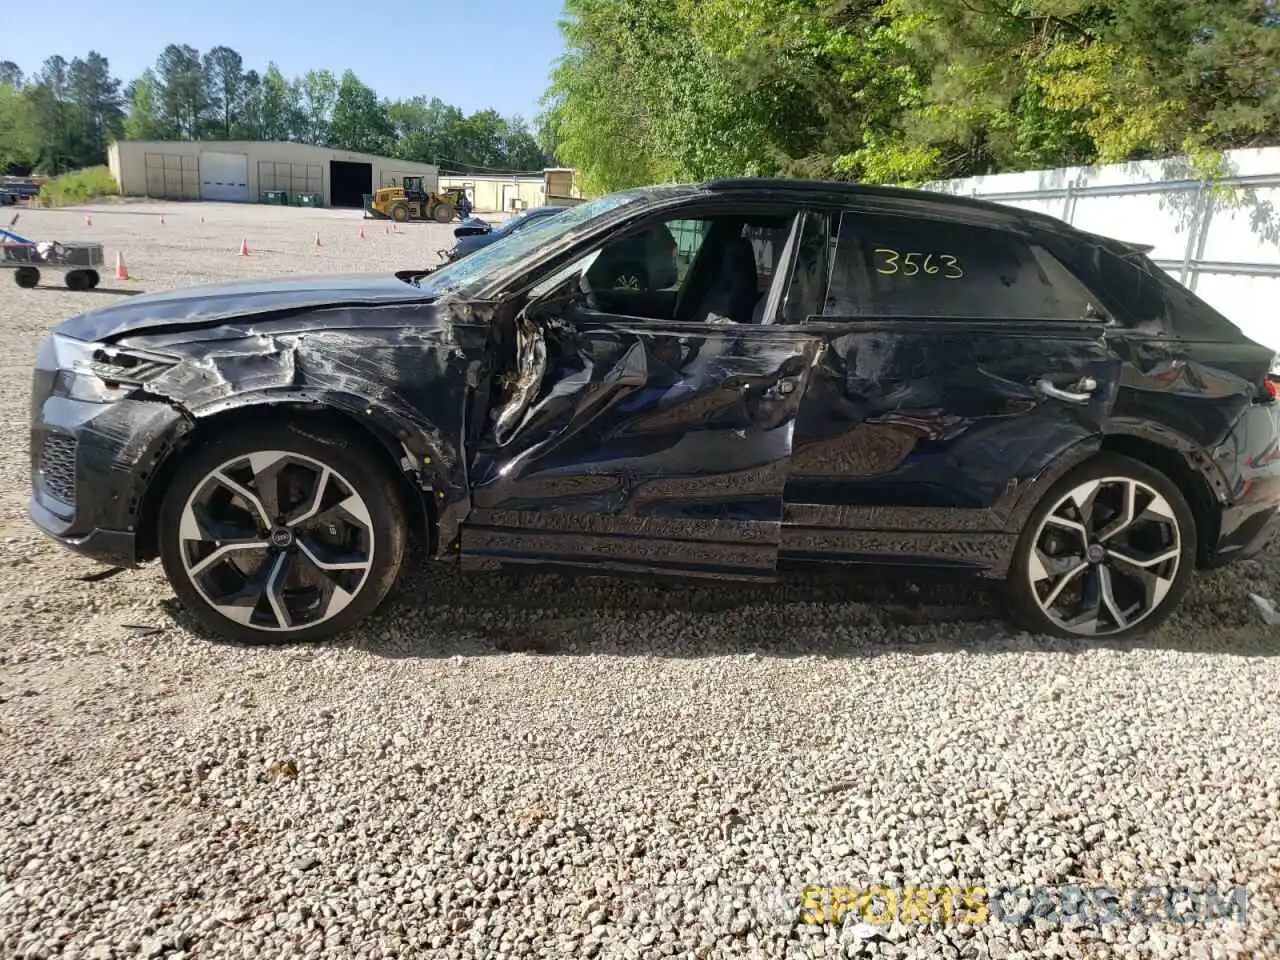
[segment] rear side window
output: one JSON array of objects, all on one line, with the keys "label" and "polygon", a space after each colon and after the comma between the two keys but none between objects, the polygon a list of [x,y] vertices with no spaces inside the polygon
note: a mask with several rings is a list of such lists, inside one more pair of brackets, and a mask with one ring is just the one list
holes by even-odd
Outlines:
[{"label": "rear side window", "polygon": [[1088,291],[1051,253],[1013,233],[996,229],[914,218],[846,212],[840,215],[823,313],[828,316],[899,318],[971,318],[1049,320],[1082,320],[1095,314]]}]

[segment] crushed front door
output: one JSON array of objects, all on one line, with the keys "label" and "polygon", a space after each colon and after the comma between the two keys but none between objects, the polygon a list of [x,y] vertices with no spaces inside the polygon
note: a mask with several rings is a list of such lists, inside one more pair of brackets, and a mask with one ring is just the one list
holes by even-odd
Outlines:
[{"label": "crushed front door", "polygon": [[525,326],[522,367],[541,372],[515,422],[490,426],[471,466],[473,508],[464,528],[460,546],[464,565],[472,567],[511,563],[768,580],[775,574],[782,516],[782,496],[789,464],[794,423],[818,338],[800,329],[775,326],[676,322],[619,316],[584,310],[573,318]]}]

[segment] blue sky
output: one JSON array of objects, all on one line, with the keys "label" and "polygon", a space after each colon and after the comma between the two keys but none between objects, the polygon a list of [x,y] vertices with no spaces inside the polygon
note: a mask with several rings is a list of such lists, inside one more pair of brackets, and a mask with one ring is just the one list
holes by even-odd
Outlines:
[{"label": "blue sky", "polygon": [[552,65],[563,49],[557,26],[562,0],[466,0],[447,4],[434,0],[369,6],[335,0],[277,3],[270,0],[220,0],[199,4],[177,0],[128,0],[122,3],[82,0],[64,0],[49,17],[28,6],[26,14],[7,14],[0,36],[0,60],[13,60],[30,74],[48,56],[59,53],[68,59],[94,49],[109,59],[114,74],[127,81],[152,64],[167,43],[187,43],[203,52],[220,44],[240,51],[247,67],[261,70],[273,59],[288,77],[313,68],[328,68],[337,75],[349,68],[383,97],[436,96],[469,112],[492,107],[505,115],[535,116]]}]

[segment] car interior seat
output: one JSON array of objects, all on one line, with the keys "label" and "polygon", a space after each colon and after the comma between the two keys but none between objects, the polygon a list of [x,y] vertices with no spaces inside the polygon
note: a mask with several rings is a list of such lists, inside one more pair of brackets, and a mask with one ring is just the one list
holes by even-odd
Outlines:
[{"label": "car interior seat", "polygon": [[750,241],[741,236],[733,236],[726,241],[721,252],[719,267],[695,310],[691,314],[693,321],[703,323],[727,320],[738,323],[751,323],[756,302],[760,299],[759,284],[754,249]]}]

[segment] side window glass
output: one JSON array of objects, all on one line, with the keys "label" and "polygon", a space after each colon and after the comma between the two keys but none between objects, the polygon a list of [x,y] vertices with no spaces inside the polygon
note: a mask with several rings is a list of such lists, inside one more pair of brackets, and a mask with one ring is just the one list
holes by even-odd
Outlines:
[{"label": "side window glass", "polygon": [[831,217],[824,213],[808,213],[802,226],[792,274],[782,305],[782,322],[787,324],[800,323],[822,312],[824,294],[827,289],[832,255]]},{"label": "side window glass", "polygon": [[1098,315],[1087,290],[1052,254],[1009,231],[934,220],[845,212],[840,218],[828,288],[822,312],[827,316],[1079,320]]},{"label": "side window glass", "polygon": [[767,223],[761,222],[749,222],[743,226],[741,236],[751,244],[755,259],[758,290],[761,296],[767,294],[772,283],[790,231],[790,217]]},{"label": "side window glass", "polygon": [[709,222],[701,220],[674,220],[663,223],[652,224],[639,231],[617,239],[603,247],[587,275],[594,288],[602,290],[657,291],[678,289],[686,276],[705,235]]},{"label": "side window glass", "polygon": [[692,264],[705,238],[710,225],[709,220],[673,220],[666,225],[676,243],[676,254],[677,286],[682,286]]}]

